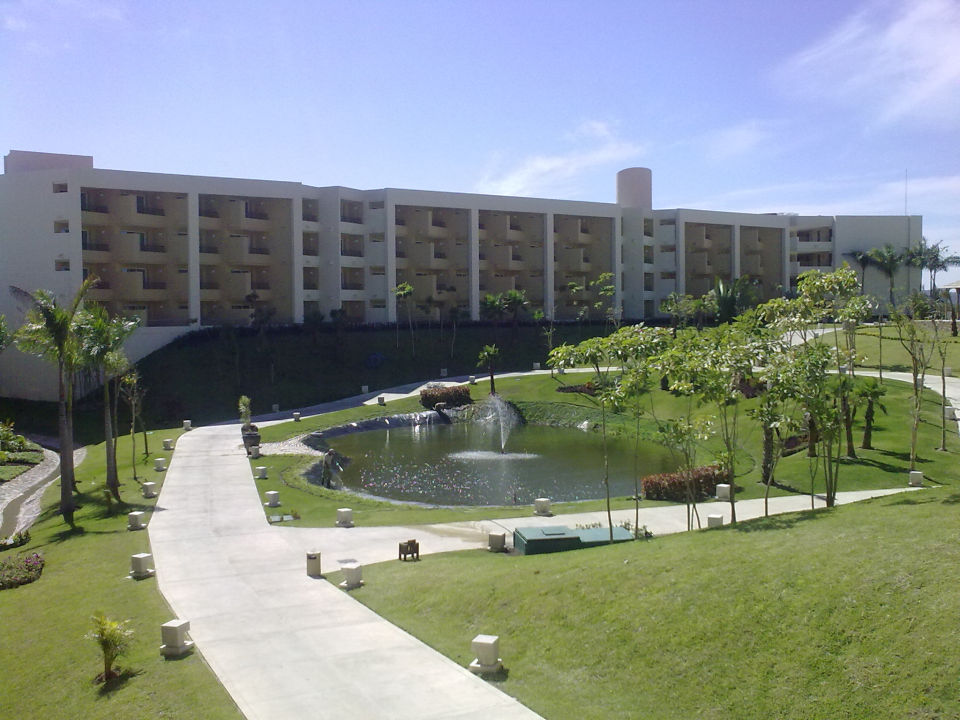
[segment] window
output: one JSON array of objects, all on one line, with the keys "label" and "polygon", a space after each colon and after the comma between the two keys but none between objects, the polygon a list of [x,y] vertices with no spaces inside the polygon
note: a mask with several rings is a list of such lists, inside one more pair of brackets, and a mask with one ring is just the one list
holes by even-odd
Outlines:
[{"label": "window", "polygon": [[68,183],[53,183],[52,189],[53,193],[64,193],[68,192]]},{"label": "window", "polygon": [[369,304],[372,309],[383,309],[386,307],[386,303],[384,299],[372,299]]},{"label": "window", "polygon": [[373,276],[381,276],[385,275],[385,268],[381,266],[372,266],[370,269],[370,274]]},{"label": "window", "polygon": [[70,261],[65,259],[59,259],[55,261],[55,271],[59,272],[62,271],[70,271]]},{"label": "window", "polygon": [[653,220],[650,218],[644,218],[643,223],[643,233],[645,236],[652,237],[654,233],[653,228]]},{"label": "window", "polygon": [[662,219],[657,222],[661,226],[675,226],[676,222],[675,219]]},{"label": "window", "polygon": [[69,221],[55,221],[54,224],[54,233],[60,234],[61,233],[69,233]]},{"label": "window", "polygon": [[368,203],[368,209],[384,209],[385,205],[384,201],[372,201]]},{"label": "window", "polygon": [[664,271],[660,273],[660,278],[664,280],[672,280],[676,279],[676,271]]}]

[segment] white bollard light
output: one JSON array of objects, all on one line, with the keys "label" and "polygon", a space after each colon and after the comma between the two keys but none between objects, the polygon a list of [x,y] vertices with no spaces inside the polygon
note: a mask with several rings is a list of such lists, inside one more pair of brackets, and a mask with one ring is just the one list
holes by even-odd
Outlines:
[{"label": "white bollard light", "polygon": [[720,527],[723,525],[723,515],[719,514],[710,514],[707,518],[707,528]]},{"label": "white bollard light", "polygon": [[495,673],[502,669],[502,660],[499,656],[499,636],[479,634],[472,640],[471,647],[476,657],[469,665],[470,671],[476,674],[485,673]]},{"label": "white bollard light", "polygon": [[344,576],[344,581],[340,583],[339,587],[346,589],[353,589],[362,586],[364,583],[362,577],[362,564],[355,562],[349,562],[341,565],[341,570]]},{"label": "white bollard light", "polygon": [[154,461],[154,471],[166,471],[166,462],[165,458],[161,457],[157,457]]},{"label": "white bollard light", "polygon": [[944,406],[944,418],[950,420],[956,420],[956,412],[954,406]]},{"label": "white bollard light", "polygon": [[313,577],[321,577],[321,554],[319,550],[313,550],[306,553],[306,571],[308,576]]},{"label": "white bollard light", "polygon": [[190,431],[192,428],[191,420],[184,420],[183,423],[183,430],[186,431]]},{"label": "white bollard light", "polygon": [[144,511],[131,511],[128,515],[128,530],[140,530],[145,529],[146,525],[143,521]]},{"label": "white bollard light", "polygon": [[468,379],[469,379],[469,384],[474,385],[476,384],[476,376],[472,375],[470,375]]},{"label": "white bollard light", "polygon": [[163,449],[166,451],[171,451],[174,449],[173,440],[171,439],[163,439]]},{"label": "white bollard light", "polygon": [[506,533],[488,533],[488,549],[492,552],[505,552],[506,548],[505,540],[506,538]]},{"label": "white bollard light", "polygon": [[260,449],[260,445],[252,445],[249,449],[249,454],[252,459],[259,459],[261,456]]},{"label": "white bollard light", "polygon": [[153,561],[152,554],[148,553],[140,553],[131,555],[131,568],[130,575],[136,579],[140,579],[155,576],[155,569],[151,567]]},{"label": "white bollard light", "polygon": [[722,483],[716,485],[716,496],[717,500],[724,500],[729,501],[731,496],[731,486],[728,484]]},{"label": "white bollard light", "polygon": [[549,516],[552,514],[551,509],[551,499],[542,497],[534,499],[534,511],[536,515],[545,516]]},{"label": "white bollard light", "polygon": [[949,366],[944,366],[943,371],[944,375],[948,377],[952,377],[952,368]]},{"label": "white bollard light", "polygon": [[187,639],[186,635],[190,627],[189,621],[185,620],[172,620],[161,625],[161,632],[163,644],[160,649],[161,654],[165,657],[178,657],[188,652],[194,645],[193,641]]},{"label": "white bollard light", "polygon": [[275,403],[273,404],[272,405],[272,412],[276,413],[279,412],[280,408],[279,404]]},{"label": "white bollard light", "polygon": [[441,368],[440,371],[440,377],[445,379],[448,375],[448,369],[446,368]]},{"label": "white bollard light", "polygon": [[280,507],[279,495],[279,491],[267,491],[265,495],[267,499],[267,507]]},{"label": "white bollard light", "polygon": [[909,486],[914,487],[923,487],[923,475],[922,471],[909,471]]},{"label": "white bollard light", "polygon": [[377,401],[379,406],[385,406],[385,396],[381,395],[377,397]]},{"label": "white bollard light", "polygon": [[336,525],[340,527],[350,528],[354,526],[354,523],[352,517],[352,508],[339,508],[337,511],[337,518]]},{"label": "white bollard light", "polygon": [[301,413],[299,412],[293,412],[293,420],[296,422],[300,422],[301,418]]},{"label": "white bollard light", "polygon": [[257,466],[256,469],[255,479],[267,479],[268,475],[267,466]]},{"label": "white bollard light", "polygon": [[532,369],[535,371],[539,371],[541,368],[541,363],[537,362],[533,362]]},{"label": "white bollard light", "polygon": [[361,388],[361,394],[365,394],[369,393],[369,386],[367,385],[362,385]]},{"label": "white bollard light", "polygon": [[152,482],[144,482],[142,486],[142,494],[144,498],[153,498],[157,496],[156,483]]}]

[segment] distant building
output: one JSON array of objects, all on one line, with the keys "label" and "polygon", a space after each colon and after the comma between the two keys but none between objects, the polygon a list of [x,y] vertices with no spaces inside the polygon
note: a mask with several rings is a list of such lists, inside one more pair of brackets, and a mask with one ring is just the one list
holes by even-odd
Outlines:
[{"label": "distant building", "polygon": [[[804,216],[681,209],[653,210],[651,172],[644,168],[628,168],[617,175],[617,203],[604,203],[396,189],[358,190],[342,187],[313,187],[298,183],[96,169],[90,156],[10,151],[0,180],[0,287],[46,288],[69,298],[89,274],[100,279],[90,297],[117,313],[140,316],[144,324],[127,346],[134,360],[197,327],[248,323],[255,307],[271,307],[277,323],[301,323],[307,315],[341,309],[349,322],[390,323],[397,320],[397,301],[392,291],[399,283],[410,282],[417,316],[427,319],[458,307],[467,318],[478,319],[483,295],[522,288],[532,307],[559,321],[574,319],[584,306],[601,315],[608,307],[627,321],[660,317],[659,302],[672,292],[702,294],[713,288],[714,278],[755,277],[764,300],[782,294],[804,270],[838,268],[850,251],[891,244],[904,248],[920,242],[921,216]],[[36,361],[10,349],[0,359],[0,396],[50,399],[49,374],[38,369]],[[0,293],[0,310],[16,328],[23,313],[7,292]],[[886,298],[887,279],[868,271],[867,292]],[[613,295],[599,297],[592,283],[609,272]],[[919,270],[903,270],[898,285],[919,288]]]}]

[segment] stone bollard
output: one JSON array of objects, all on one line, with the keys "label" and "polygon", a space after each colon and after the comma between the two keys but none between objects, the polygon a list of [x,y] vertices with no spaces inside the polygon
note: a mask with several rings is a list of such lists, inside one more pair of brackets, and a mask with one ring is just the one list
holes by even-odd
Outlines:
[{"label": "stone bollard", "polygon": [[146,525],[143,521],[144,511],[131,511],[128,515],[128,530],[141,530],[146,528]]},{"label": "stone bollard", "polygon": [[551,499],[542,497],[534,499],[534,511],[536,515],[543,516],[552,516],[551,507]]},{"label": "stone bollard", "polygon": [[166,471],[166,462],[165,458],[161,457],[157,457],[154,461],[154,471]]},{"label": "stone bollard", "polygon": [[707,518],[707,528],[720,527],[723,525],[723,515],[719,514],[710,514]]},{"label": "stone bollard", "polygon": [[448,369],[446,368],[441,368],[440,371],[440,377],[445,379],[448,375]]},{"label": "stone bollard", "polygon": [[154,576],[156,570],[149,566],[152,565],[152,554],[148,553],[139,553],[131,555],[131,568],[130,575],[135,579],[141,579]]},{"label": "stone bollard", "polygon": [[731,485],[729,484],[722,483],[716,485],[716,496],[717,500],[722,500],[729,501],[731,497]]},{"label": "stone bollard", "polygon": [[470,671],[476,674],[496,673],[502,669],[502,660],[499,656],[499,636],[479,634],[472,639],[471,647],[476,656],[469,666]]},{"label": "stone bollard", "polygon": [[923,475],[922,471],[909,471],[909,486],[914,487],[923,487]]},{"label": "stone bollard", "polygon": [[173,439],[165,439],[161,442],[163,442],[163,451],[172,451],[174,448]]},{"label": "stone bollard", "polygon": [[319,550],[313,550],[306,553],[306,572],[309,577],[321,577],[321,554]]},{"label": "stone bollard", "polygon": [[956,412],[954,406],[944,406],[944,418],[948,420],[956,420]]},{"label": "stone bollard", "polygon": [[532,370],[537,371],[541,370],[541,363],[535,361],[532,365]]},{"label": "stone bollard", "polygon": [[492,552],[506,552],[506,547],[505,541],[506,537],[506,533],[488,533],[488,549]]},{"label": "stone bollard", "polygon": [[948,366],[944,366],[943,370],[943,374],[947,377],[951,377],[952,375],[952,367]]},{"label": "stone bollard", "polygon": [[339,584],[339,587],[347,590],[356,588],[365,584],[362,578],[362,564],[355,562],[348,562],[341,565],[341,569],[344,576],[344,581]]},{"label": "stone bollard", "polygon": [[367,385],[362,385],[361,388],[361,394],[365,394],[369,393],[369,386]]},{"label": "stone bollard", "polygon": [[280,507],[279,495],[279,491],[267,491],[265,494],[268,502],[266,503],[268,507]]},{"label": "stone bollard", "polygon": [[472,375],[470,375],[468,379],[469,383],[469,384],[474,385],[476,384],[476,376]]},{"label": "stone bollard", "polygon": [[381,395],[377,397],[377,401],[379,406],[385,406],[385,396]]},{"label": "stone bollard", "polygon": [[355,526],[352,518],[352,508],[339,508],[337,511],[337,518],[336,525],[340,527],[351,528]]},{"label": "stone bollard", "polygon": [[276,413],[280,411],[280,407],[279,404],[275,403],[273,404],[272,405],[272,413]]},{"label": "stone bollard", "polygon": [[153,498],[157,496],[156,483],[152,482],[144,482],[142,486],[142,494],[144,498]]},{"label": "stone bollard", "polygon": [[160,649],[161,654],[165,657],[178,657],[185,654],[192,649],[194,643],[186,638],[186,634],[190,628],[190,623],[186,620],[171,620],[161,625],[161,631],[163,644]]},{"label": "stone bollard", "polygon": [[301,420],[301,413],[299,412],[294,412],[292,413],[293,417],[294,422],[300,422]]},{"label": "stone bollard", "polygon": [[249,454],[252,459],[258,459],[261,457],[260,446],[258,445],[252,445],[249,449]]},{"label": "stone bollard", "polygon": [[183,430],[185,431],[189,431],[192,429],[192,425],[190,420],[184,420],[183,423]]},{"label": "stone bollard", "polygon": [[267,479],[268,475],[268,471],[266,466],[257,466],[256,469],[255,479]]}]

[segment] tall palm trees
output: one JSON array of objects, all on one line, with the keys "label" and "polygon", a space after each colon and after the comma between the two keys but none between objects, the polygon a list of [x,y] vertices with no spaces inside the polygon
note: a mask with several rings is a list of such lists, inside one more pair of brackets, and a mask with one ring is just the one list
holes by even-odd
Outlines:
[{"label": "tall palm trees", "polygon": [[860,274],[861,295],[865,292],[865,273],[867,268],[872,262],[872,258],[869,251],[858,250],[845,253],[845,256],[851,258],[859,268]]},{"label": "tall palm trees", "polygon": [[78,318],[86,294],[97,279],[91,276],[81,286],[68,305],[61,305],[52,293],[41,289],[31,293],[16,287],[10,287],[14,296],[26,302],[29,308],[23,325],[15,334],[15,340],[19,349],[29,354],[37,355],[56,365],[58,374],[58,430],[60,450],[61,482],[60,510],[66,522],[72,526],[75,506],[73,497],[74,477],[72,425],[72,400],[74,375],[80,359],[79,343],[76,331]]},{"label": "tall palm trees", "polygon": [[889,305],[892,310],[895,303],[894,292],[894,285],[896,272],[904,263],[905,257],[904,252],[897,249],[892,244],[887,244],[881,248],[871,248],[868,252],[871,262],[887,277],[889,284]]},{"label": "tall palm trees", "polygon": [[110,380],[123,372],[129,364],[122,351],[123,344],[139,325],[139,318],[111,317],[103,306],[94,305],[80,313],[76,331],[79,337],[81,361],[103,376],[104,425],[106,460],[106,487],[119,502],[119,483],[114,446],[115,430],[112,422]]}]

